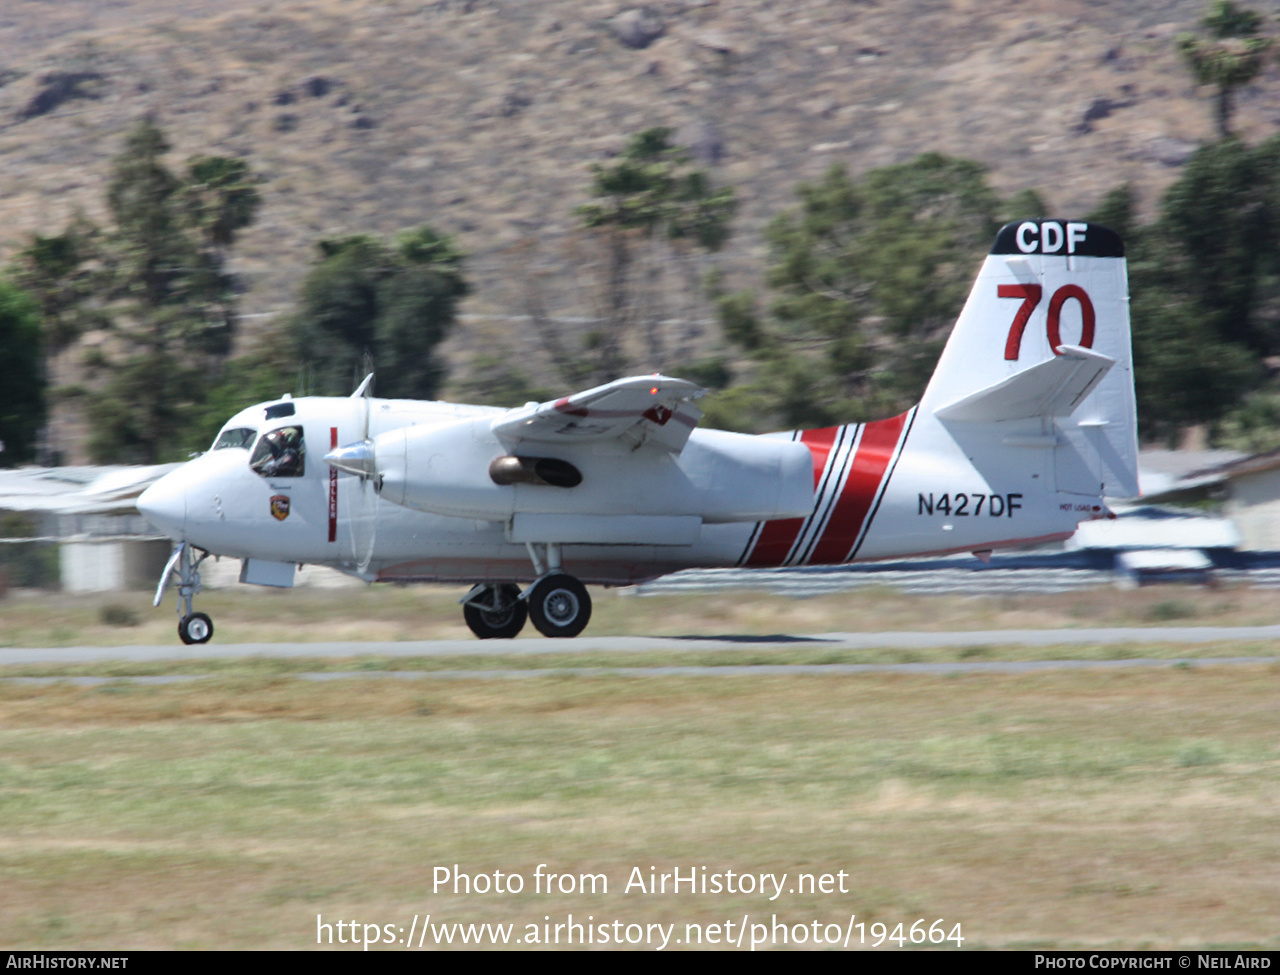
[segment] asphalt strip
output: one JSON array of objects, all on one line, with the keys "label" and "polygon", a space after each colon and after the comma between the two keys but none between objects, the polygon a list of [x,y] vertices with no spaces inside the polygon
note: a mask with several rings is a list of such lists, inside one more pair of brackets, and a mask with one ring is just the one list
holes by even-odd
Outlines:
[{"label": "asphalt strip", "polygon": [[1280,641],[1280,625],[1241,627],[1154,627],[924,632],[832,633],[812,635],[696,635],[657,637],[589,636],[571,639],[531,637],[521,639],[481,641],[472,639],[428,641],[209,644],[189,647],[179,645],[98,647],[0,648],[0,665],[83,663],[106,660],[135,662],[208,659],[384,656],[397,657],[507,656],[611,652],[696,651],[740,651],[746,649],[781,649],[802,647],[827,650],[924,649],[941,647],[1114,645],[1123,644],[1187,644]]},{"label": "asphalt strip", "polygon": [[[923,632],[837,633],[808,636],[779,635],[751,636],[601,637],[499,641],[464,640],[384,643],[216,644],[190,648],[167,646],[0,648],[0,665],[78,663],[101,661],[149,662],[206,659],[388,656],[393,657],[516,656],[523,655],[687,650],[718,651],[805,646],[824,650],[923,649],[934,647],[1113,645],[1117,644],[1259,642],[1280,640],[1280,627],[1189,627]],[[847,675],[880,673],[927,674],[997,673],[1018,674],[1049,670],[1192,667],[1276,664],[1280,657],[1241,656],[1212,658],[1020,661],[965,661],[930,663],[602,667],[510,668],[481,670],[304,672],[293,676],[305,680],[368,679],[514,679],[557,676],[718,676]],[[27,684],[67,683],[86,687],[123,680],[140,684],[161,684],[207,679],[215,675],[180,675],[115,677],[13,677],[5,682]]]}]

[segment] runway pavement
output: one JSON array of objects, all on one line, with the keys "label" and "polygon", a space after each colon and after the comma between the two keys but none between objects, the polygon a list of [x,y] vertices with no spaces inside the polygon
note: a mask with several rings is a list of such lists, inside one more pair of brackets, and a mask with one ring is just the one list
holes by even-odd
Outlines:
[{"label": "runway pavement", "polygon": [[[1174,627],[1001,630],[947,632],[904,631],[869,633],[833,633],[810,635],[699,635],[656,637],[588,636],[571,639],[526,638],[507,641],[455,640],[369,643],[349,642],[291,644],[277,643],[137,646],[26,648],[0,648],[0,665],[78,663],[113,660],[137,662],[204,659],[389,656],[394,657],[501,656],[685,650],[734,652],[749,649],[811,648],[828,650],[913,649],[990,646],[1075,646],[1165,644],[1260,643],[1280,641],[1280,626],[1244,627]],[[947,670],[1004,668],[1013,664],[975,662],[963,664],[823,665],[829,673],[835,667],[942,667]],[[1137,659],[1101,662],[1059,661],[1024,663],[1017,666],[1135,666]],[[1228,658],[1238,662],[1266,662],[1280,659],[1280,646],[1277,642],[1277,656]],[[1177,661],[1148,661],[1148,665],[1174,665]],[[785,672],[800,673],[800,666],[785,666]],[[717,673],[729,672],[727,667],[707,668]],[[751,673],[763,673],[764,667],[750,667]],[[1210,663],[1202,658],[1191,663]]]}]

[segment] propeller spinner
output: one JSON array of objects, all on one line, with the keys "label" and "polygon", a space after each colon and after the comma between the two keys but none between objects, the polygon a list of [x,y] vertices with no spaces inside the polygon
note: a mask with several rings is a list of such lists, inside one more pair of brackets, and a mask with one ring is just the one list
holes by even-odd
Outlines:
[{"label": "propeller spinner", "polygon": [[371,440],[366,439],[352,444],[336,448],[324,455],[324,462],[337,469],[364,478],[375,478],[377,474],[376,453],[375,446]]}]

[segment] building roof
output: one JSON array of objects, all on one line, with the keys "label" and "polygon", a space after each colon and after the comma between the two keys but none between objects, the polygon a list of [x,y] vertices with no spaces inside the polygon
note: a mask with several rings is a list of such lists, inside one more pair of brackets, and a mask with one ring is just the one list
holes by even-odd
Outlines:
[{"label": "building roof", "polygon": [[1169,450],[1144,450],[1139,453],[1139,478],[1143,502],[1158,502],[1189,499],[1207,496],[1210,490],[1227,480],[1222,468],[1248,459],[1246,455],[1238,451],[1228,450],[1179,451]]},{"label": "building roof", "polygon": [[1250,474],[1258,473],[1280,468],[1280,448],[1268,452],[1252,455],[1224,464],[1216,470],[1228,480]]}]

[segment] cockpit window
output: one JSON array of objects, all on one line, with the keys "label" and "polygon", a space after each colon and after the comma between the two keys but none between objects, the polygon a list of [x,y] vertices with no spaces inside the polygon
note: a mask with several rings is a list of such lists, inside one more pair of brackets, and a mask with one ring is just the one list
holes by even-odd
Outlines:
[{"label": "cockpit window", "polygon": [[233,447],[247,449],[252,446],[257,431],[252,428],[231,428],[221,432],[212,448],[216,450]]},{"label": "cockpit window", "polygon": [[263,434],[254,449],[250,459],[250,466],[258,475],[274,477],[299,477],[304,475],[305,447],[302,426],[286,426]]}]

